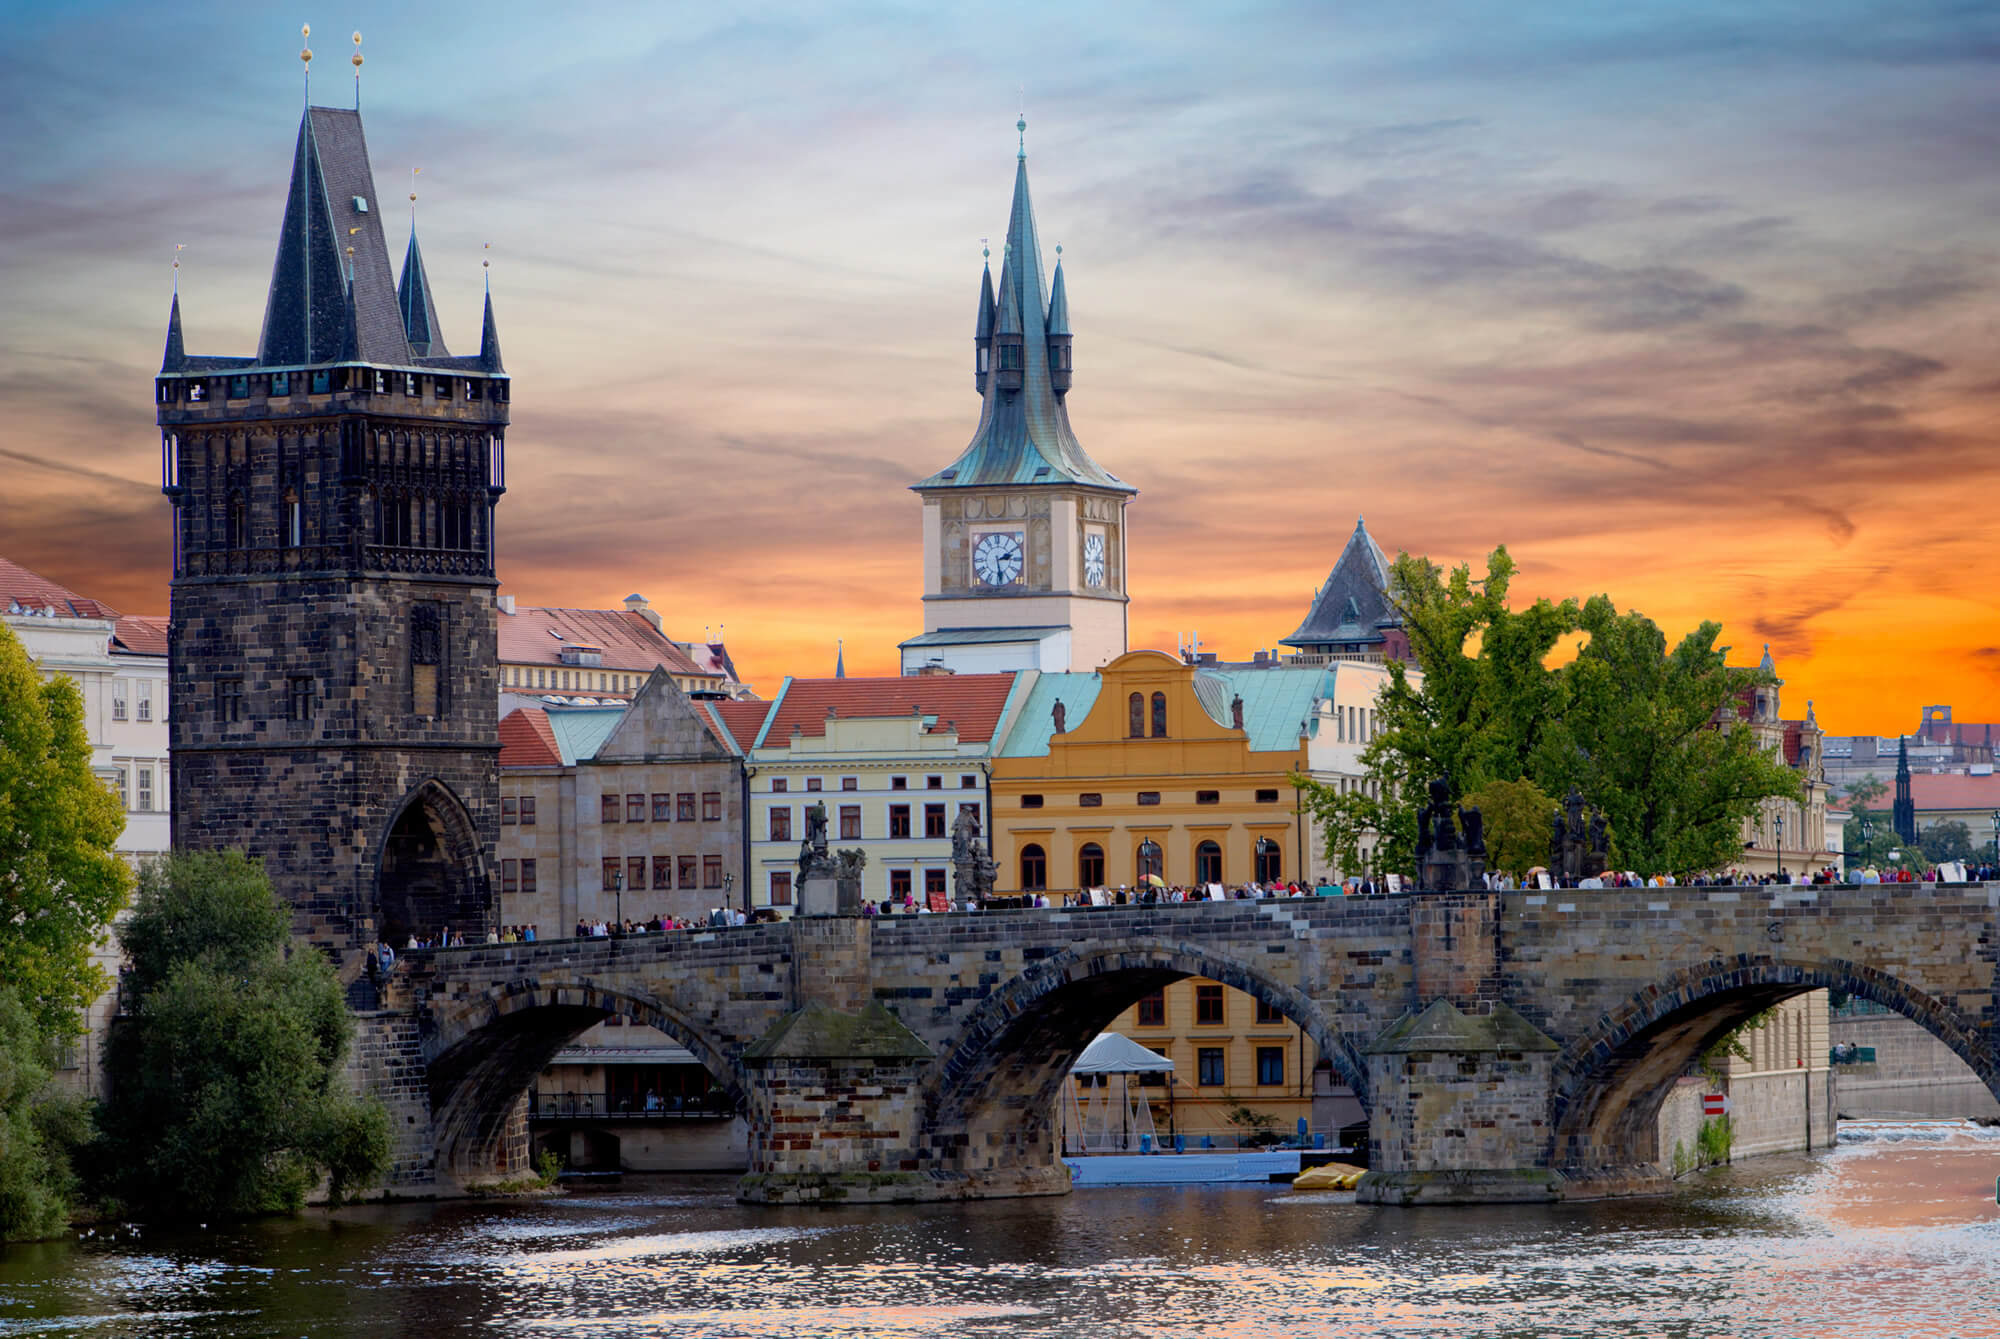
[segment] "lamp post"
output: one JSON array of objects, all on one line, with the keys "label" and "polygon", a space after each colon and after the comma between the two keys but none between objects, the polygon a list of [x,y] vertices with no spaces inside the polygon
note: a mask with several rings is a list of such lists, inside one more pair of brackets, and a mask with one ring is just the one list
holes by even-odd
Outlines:
[{"label": "lamp post", "polygon": [[[735,876],[732,872],[725,872],[723,876],[724,904],[728,905],[731,897]],[[745,905],[746,919],[749,908]],[[747,887],[746,889],[746,902],[747,904]]]},{"label": "lamp post", "polygon": [[2000,865],[2000,808],[1996,808],[1991,815],[1994,833],[1995,863]]},{"label": "lamp post", "polygon": [[1778,873],[1783,874],[1783,841],[1784,827],[1783,814],[1779,813],[1774,816],[1776,847],[1776,869]]},{"label": "lamp post", "polygon": [[622,871],[613,871],[613,885],[616,903],[614,934],[622,934],[623,923],[622,910],[622,892],[624,877]]}]

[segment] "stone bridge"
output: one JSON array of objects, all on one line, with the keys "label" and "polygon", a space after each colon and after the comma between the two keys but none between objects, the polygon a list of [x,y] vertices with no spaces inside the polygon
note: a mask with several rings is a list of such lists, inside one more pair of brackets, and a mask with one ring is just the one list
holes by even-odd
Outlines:
[{"label": "stone bridge", "polygon": [[1640,1191],[1660,1184],[1654,1120],[1672,1081],[1724,1031],[1784,998],[1826,986],[1877,1002],[1925,1026],[1997,1094],[1995,886],[1886,885],[1430,894],[862,918],[834,917],[631,938],[487,946],[407,955],[384,983],[383,1009],[364,1016],[354,1064],[360,1081],[385,1095],[399,1131],[396,1191],[445,1193],[517,1170],[526,1161],[525,1093],[538,1071],[579,1031],[611,1013],[627,1014],[676,1038],[733,1094],[751,1126],[746,1200],[898,1200],[1060,1193],[1068,1188],[1055,1116],[1063,1076],[1088,1041],[1138,998],[1190,974],[1216,979],[1270,1004],[1298,1023],[1370,1112],[1372,1168],[1363,1197],[1390,1203],[1571,1198]]}]

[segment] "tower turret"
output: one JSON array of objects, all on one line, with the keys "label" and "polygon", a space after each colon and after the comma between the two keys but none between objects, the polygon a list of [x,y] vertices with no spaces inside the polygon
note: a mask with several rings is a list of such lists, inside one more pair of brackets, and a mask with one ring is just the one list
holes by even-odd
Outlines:
[{"label": "tower turret", "polygon": [[418,356],[448,356],[448,351],[442,337],[413,219],[410,235],[397,292],[406,335],[412,352]]},{"label": "tower turret", "polygon": [[995,300],[990,267],[990,250],[982,247],[983,264],[976,320],[975,347],[975,388],[982,397],[986,391],[994,338],[995,316]]},{"label": "tower turret", "polygon": [[1072,381],[1071,338],[1064,272],[1061,257],[1062,248],[1059,243],[1055,249],[1058,257],[1052,281],[1052,290],[1046,322],[1049,372],[1052,392],[1059,398],[1066,394]]}]

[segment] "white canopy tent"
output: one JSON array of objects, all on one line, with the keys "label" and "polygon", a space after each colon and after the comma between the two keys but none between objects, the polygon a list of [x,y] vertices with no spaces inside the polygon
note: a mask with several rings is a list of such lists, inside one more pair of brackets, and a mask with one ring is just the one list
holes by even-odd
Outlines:
[{"label": "white canopy tent", "polygon": [[1175,1062],[1115,1032],[1105,1032],[1094,1039],[1071,1068],[1071,1082],[1064,1085],[1065,1152],[1121,1152],[1140,1149],[1156,1132],[1150,1105],[1143,1087],[1131,1084],[1132,1074],[1172,1074]]}]

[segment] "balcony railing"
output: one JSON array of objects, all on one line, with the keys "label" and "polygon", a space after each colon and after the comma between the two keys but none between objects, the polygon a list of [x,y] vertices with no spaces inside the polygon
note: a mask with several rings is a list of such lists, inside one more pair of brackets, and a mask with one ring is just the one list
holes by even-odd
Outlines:
[{"label": "balcony railing", "polygon": [[564,1092],[537,1092],[532,1097],[529,1118],[535,1121],[584,1120],[638,1121],[713,1120],[731,1117],[735,1112],[725,1093],[715,1092],[694,1096],[669,1095],[650,1098],[604,1092]]}]

